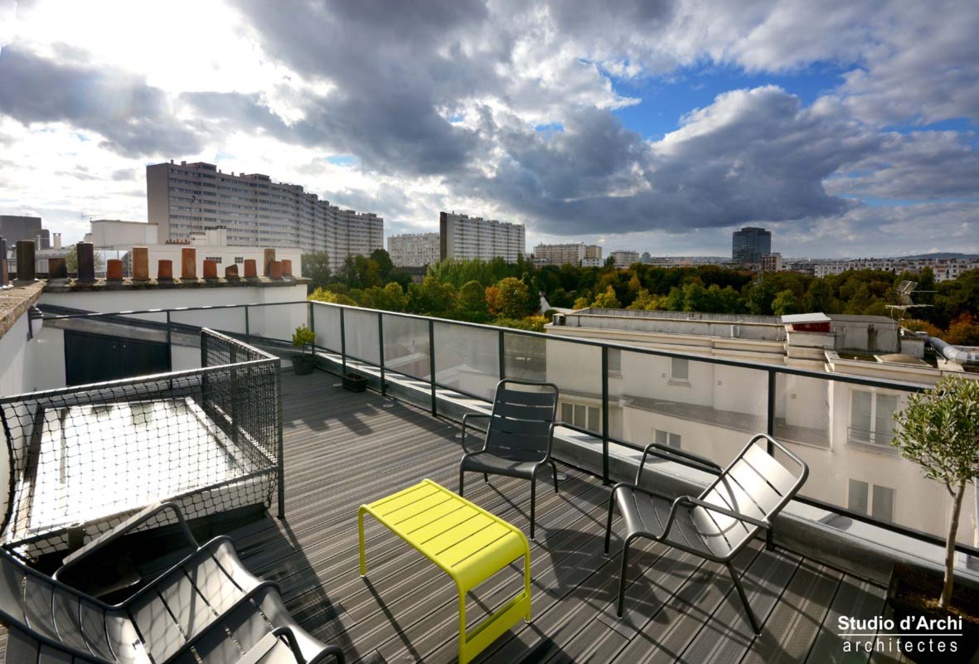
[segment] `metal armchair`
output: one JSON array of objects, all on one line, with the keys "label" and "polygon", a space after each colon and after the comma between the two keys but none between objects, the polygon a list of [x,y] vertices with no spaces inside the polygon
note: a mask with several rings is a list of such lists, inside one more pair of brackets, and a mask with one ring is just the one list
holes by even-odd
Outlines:
[{"label": "metal armchair", "polygon": [[[621,483],[614,486],[610,495],[604,553],[609,553],[613,509],[617,504],[623,517],[625,532],[618,594],[617,615],[622,618],[629,547],[633,540],[643,537],[665,543],[681,550],[725,565],[729,570],[754,632],[760,634],[761,626],[750,606],[738,575],[730,562],[760,531],[771,527],[773,519],[797,492],[808,478],[808,466],[783,445],[765,434],[756,434],[734,459],[698,497],[680,496],[676,498],[639,486],[647,457],[653,455],[673,460],[691,456],[671,449],[666,452],[655,444],[645,447],[634,484]],[[774,451],[781,452],[791,463],[791,470],[774,457]],[[712,469],[701,460],[700,466],[708,471]]]},{"label": "metal armchair", "polygon": [[[463,418],[463,446],[466,451],[460,463],[459,494],[464,495],[465,472],[482,472],[486,481],[489,474],[494,474],[529,479],[531,483],[530,538],[535,539],[536,478],[542,467],[549,466],[554,479],[554,490],[558,493],[557,470],[551,454],[558,399],[558,387],[553,384],[511,379],[498,382],[492,411],[490,415],[468,414]],[[474,418],[488,418],[482,449],[471,452],[465,447],[468,421]]]}]

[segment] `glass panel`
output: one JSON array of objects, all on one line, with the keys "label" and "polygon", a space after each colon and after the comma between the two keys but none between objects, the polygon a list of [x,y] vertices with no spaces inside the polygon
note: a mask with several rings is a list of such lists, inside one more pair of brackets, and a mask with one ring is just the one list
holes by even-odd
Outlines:
[{"label": "glass panel", "polygon": [[382,314],[384,329],[384,357],[386,370],[396,372],[428,381],[430,374],[429,324],[427,320],[387,314]]},{"label": "glass panel", "polygon": [[621,373],[621,351],[617,349],[608,349],[608,367],[609,373]]},{"label": "glass panel", "polygon": [[[196,327],[206,327],[223,333],[244,335],[246,331],[245,324],[245,307],[188,311],[171,311],[171,323]],[[261,312],[256,307],[249,307],[249,321],[252,335],[263,336],[264,326],[254,327],[253,320],[257,315],[261,324]]]},{"label": "glass panel", "polygon": [[894,414],[898,407],[898,396],[893,394],[887,394],[877,393],[876,398],[875,427],[874,432],[874,441],[878,444],[885,445],[889,445],[893,437],[894,429]]},{"label": "glass panel", "polygon": [[341,351],[340,327],[340,316],[341,308],[330,304],[314,302],[312,308],[312,321],[316,336],[316,346],[338,353]]},{"label": "glass panel", "polygon": [[345,326],[346,352],[348,357],[361,360],[370,364],[379,365],[378,313],[349,308],[345,312]]},{"label": "glass panel", "polygon": [[874,518],[887,522],[892,522],[893,518],[894,490],[890,488],[874,485],[873,491],[872,514]]},{"label": "glass panel", "polygon": [[574,408],[573,404],[567,403],[562,403],[561,416],[562,421],[566,422],[573,423],[573,416]]},{"label": "glass panel", "polygon": [[[532,343],[544,342],[545,357],[542,363],[539,357],[535,361],[538,366],[542,364],[547,368],[543,373],[529,372],[524,377],[536,380],[544,380],[558,385],[563,420],[597,434],[601,434],[601,347],[565,341],[556,338],[534,339]],[[524,345],[519,347],[526,348],[525,337],[522,341],[517,334],[505,334],[506,344],[513,342]],[[515,359],[507,365],[508,377],[512,368],[518,365],[526,368],[530,364]],[[571,419],[565,414],[575,406],[581,407],[581,415]],[[506,350],[508,359],[519,354],[508,346]]]},{"label": "glass panel", "polygon": [[436,321],[434,325],[436,362],[436,381],[440,385],[471,394],[491,402],[499,379],[499,332],[494,329],[460,325]]},{"label": "glass panel", "polygon": [[857,442],[871,442],[871,414],[874,395],[870,391],[860,390],[855,388],[851,393],[850,425],[849,440]]},{"label": "glass panel", "polygon": [[831,381],[823,379],[781,374],[776,375],[774,437],[782,443],[799,443],[826,448],[830,445],[829,433],[827,427],[830,418],[829,399]]},{"label": "glass panel", "polygon": [[505,367],[505,374],[507,378],[516,378],[542,382],[547,380],[546,339],[542,337],[505,332],[504,337]]},{"label": "glass panel", "polygon": [[850,479],[848,487],[848,509],[852,511],[864,514],[868,514],[868,487],[867,483],[858,480]]},{"label": "glass panel", "polygon": [[[641,447],[656,439],[656,431],[664,431],[666,438],[659,438],[662,444],[669,444],[669,433],[678,436],[684,441],[684,450],[707,458],[724,467],[748,441],[751,435],[767,429],[767,371],[718,365],[708,361],[682,359],[680,363],[688,380],[682,383],[675,380],[676,358],[633,351],[622,351],[622,379],[609,382],[610,397],[610,427],[612,435]],[[616,435],[617,428],[621,430],[621,436]]]}]

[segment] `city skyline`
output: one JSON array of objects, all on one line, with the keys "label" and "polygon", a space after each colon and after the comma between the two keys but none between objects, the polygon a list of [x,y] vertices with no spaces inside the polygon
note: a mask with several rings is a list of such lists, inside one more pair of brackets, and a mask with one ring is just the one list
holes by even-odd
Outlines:
[{"label": "city skyline", "polygon": [[527,246],[580,242],[674,256],[729,256],[731,233],[744,226],[763,226],[773,233],[773,249],[786,257],[836,258],[950,252],[979,253],[976,204],[979,47],[972,37],[979,27],[979,7],[966,1],[929,4],[892,2],[699,6],[685,2],[622,2],[600,11],[588,3],[430,2],[419,8],[381,2],[327,5],[242,2],[153,5],[0,1],[0,214],[39,216],[70,243],[85,234],[86,218],[146,218],[145,165],[171,159],[214,163],[227,171],[270,173],[342,206],[383,216],[386,236],[437,231],[440,209],[525,225]]}]

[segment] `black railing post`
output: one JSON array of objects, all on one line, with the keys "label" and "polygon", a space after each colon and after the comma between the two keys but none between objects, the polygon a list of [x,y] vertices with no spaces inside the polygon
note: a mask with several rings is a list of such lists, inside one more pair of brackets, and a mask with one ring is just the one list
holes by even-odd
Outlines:
[{"label": "black railing post", "polygon": [[[309,329],[315,333],[315,310],[312,301],[308,301],[307,308],[307,315],[309,322]],[[314,342],[314,348],[315,346],[315,340]]]},{"label": "black railing post", "polygon": [[379,348],[379,358],[380,380],[381,395],[384,396],[386,394],[385,383],[385,360],[384,345],[383,322],[383,314],[378,311],[378,326]]},{"label": "black railing post", "polygon": [[250,326],[249,313],[249,309],[248,305],[244,305],[245,323],[245,334],[246,342],[250,344],[251,343]]},{"label": "black railing post", "polygon": [[434,324],[433,320],[429,319],[428,324],[429,328],[430,380],[431,412],[433,416],[437,416],[436,374],[436,362]]},{"label": "black railing post", "polygon": [[275,372],[276,388],[276,415],[277,437],[277,448],[278,462],[277,466],[278,496],[278,516],[281,520],[285,518],[285,485],[283,424],[282,401],[281,370]]},{"label": "black railing post", "polygon": [[342,376],[346,376],[347,372],[346,367],[346,350],[345,327],[345,310],[342,306],[340,309],[340,321],[341,343],[341,354]]},{"label": "black railing post", "polygon": [[499,379],[503,381],[506,377],[505,358],[505,342],[503,329],[500,329],[498,333],[498,353],[499,375]]},{"label": "black railing post", "polygon": [[[774,437],[775,429],[775,401],[776,381],[777,375],[774,369],[769,369],[767,379],[767,415],[766,432],[769,436]],[[774,534],[773,532],[774,524],[766,530],[766,546],[769,550],[774,548]],[[766,442],[767,452],[770,456],[774,456],[775,450],[773,443],[770,440]]]},{"label": "black railing post", "polygon": [[603,345],[601,348],[601,379],[602,401],[602,471],[603,484],[607,485],[610,483],[609,460],[609,400],[608,377],[608,347]]},{"label": "black railing post", "polygon": [[[168,350],[169,362],[169,370],[173,371],[173,357],[172,342],[171,319],[171,314],[168,309],[166,312],[166,341]],[[204,365],[202,360],[202,367]]]}]

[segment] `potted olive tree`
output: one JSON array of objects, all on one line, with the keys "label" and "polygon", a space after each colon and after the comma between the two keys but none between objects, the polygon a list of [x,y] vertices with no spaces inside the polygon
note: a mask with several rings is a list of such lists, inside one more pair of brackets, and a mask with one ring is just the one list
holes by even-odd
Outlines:
[{"label": "potted olive tree", "polygon": [[297,355],[293,355],[292,360],[294,370],[297,375],[306,375],[312,373],[315,367],[315,354],[314,350],[315,340],[315,333],[305,325],[301,325],[295,329],[292,339],[292,345],[301,352]]},{"label": "potted olive tree", "polygon": [[[918,616],[962,618],[962,629],[951,631],[973,632],[975,638],[979,639],[979,605],[964,592],[953,593],[955,546],[961,511],[967,488],[979,474],[979,380],[948,376],[939,381],[934,388],[909,397],[907,408],[894,414],[898,427],[892,444],[899,449],[903,457],[919,465],[927,477],[943,484],[952,498],[951,512],[945,544],[944,577],[940,582],[935,574],[934,585],[929,588],[924,571],[896,565],[890,584],[890,600],[896,614],[902,611]],[[967,661],[979,642],[971,644],[963,643],[958,653]],[[906,624],[915,625],[921,621],[916,618]],[[946,652],[944,661],[952,661]]]}]

